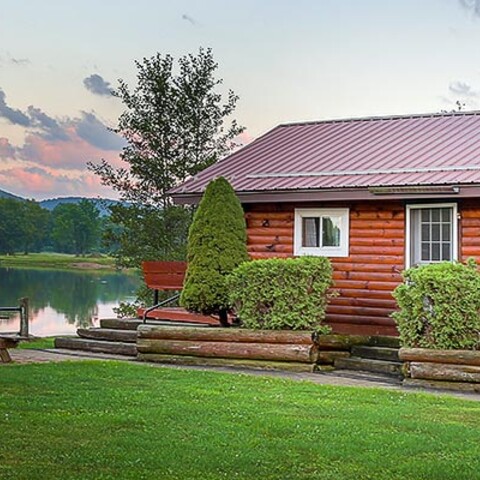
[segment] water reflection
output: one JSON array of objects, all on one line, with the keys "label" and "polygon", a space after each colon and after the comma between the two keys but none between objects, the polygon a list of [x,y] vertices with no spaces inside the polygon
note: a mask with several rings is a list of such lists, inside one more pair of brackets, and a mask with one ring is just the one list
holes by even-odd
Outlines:
[{"label": "water reflection", "polygon": [[[118,305],[119,301],[132,299],[139,283],[137,278],[129,275],[63,271],[53,270],[0,268],[0,306],[17,306],[19,297],[26,297],[30,298],[31,333],[38,336],[74,333],[76,328],[95,325],[98,317],[112,316],[112,308]],[[18,316],[13,316],[7,320],[0,320],[0,332],[13,331],[18,330]]]}]

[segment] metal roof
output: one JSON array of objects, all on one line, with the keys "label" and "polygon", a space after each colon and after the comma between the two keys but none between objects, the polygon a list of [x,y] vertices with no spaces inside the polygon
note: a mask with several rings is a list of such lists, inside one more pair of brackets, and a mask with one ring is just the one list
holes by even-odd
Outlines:
[{"label": "metal roof", "polygon": [[278,126],[241,149],[203,171],[171,191],[173,198],[202,193],[211,179],[223,176],[230,181],[237,193],[294,191],[299,190],[318,190],[399,186],[480,184],[480,111],[462,113],[380,117],[287,124]]}]

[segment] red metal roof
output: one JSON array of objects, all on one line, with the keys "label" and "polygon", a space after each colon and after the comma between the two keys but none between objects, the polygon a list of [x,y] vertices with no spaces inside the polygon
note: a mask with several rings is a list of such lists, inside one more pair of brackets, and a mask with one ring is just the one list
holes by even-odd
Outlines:
[{"label": "red metal roof", "polygon": [[480,112],[383,117],[287,124],[278,126],[250,144],[196,175],[172,191],[174,197],[202,193],[209,181],[220,176],[226,177],[238,193],[307,190],[319,190],[392,186],[445,185],[480,184]]}]

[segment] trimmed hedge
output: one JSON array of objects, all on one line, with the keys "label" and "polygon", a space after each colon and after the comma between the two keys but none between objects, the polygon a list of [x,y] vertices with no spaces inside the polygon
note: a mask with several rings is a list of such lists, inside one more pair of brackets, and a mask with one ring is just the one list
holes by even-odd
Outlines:
[{"label": "trimmed hedge", "polygon": [[330,331],[329,327],[322,325],[328,300],[327,290],[332,286],[332,269],[329,259],[322,257],[299,257],[301,258],[259,260],[245,263],[236,268],[227,280],[230,290],[230,302],[234,307],[244,327],[254,329],[282,329],[303,330],[314,329],[326,334]]},{"label": "trimmed hedge", "polygon": [[405,282],[397,287],[393,294],[400,308],[399,312],[395,312],[391,315],[397,323],[402,346],[438,349],[480,349],[480,275],[474,260],[469,260],[466,264],[446,262],[422,266],[409,269],[403,273]]}]

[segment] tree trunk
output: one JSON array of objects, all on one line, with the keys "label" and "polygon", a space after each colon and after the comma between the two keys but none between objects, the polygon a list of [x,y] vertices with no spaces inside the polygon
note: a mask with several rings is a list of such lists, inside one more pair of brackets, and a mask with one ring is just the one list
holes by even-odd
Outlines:
[{"label": "tree trunk", "polygon": [[219,311],[219,320],[222,327],[230,327],[230,325],[228,321],[228,314],[227,310],[223,309]]}]

